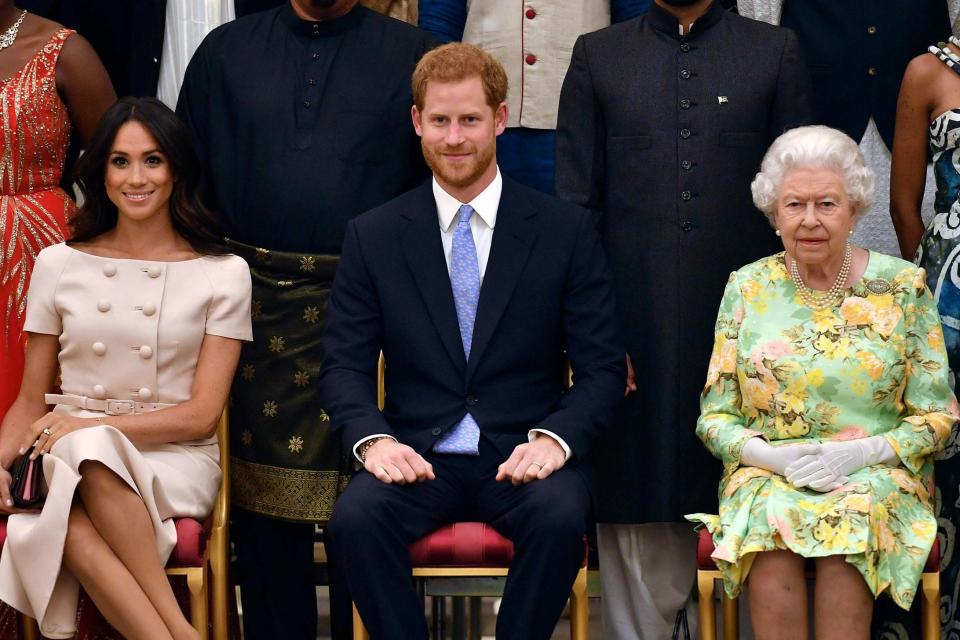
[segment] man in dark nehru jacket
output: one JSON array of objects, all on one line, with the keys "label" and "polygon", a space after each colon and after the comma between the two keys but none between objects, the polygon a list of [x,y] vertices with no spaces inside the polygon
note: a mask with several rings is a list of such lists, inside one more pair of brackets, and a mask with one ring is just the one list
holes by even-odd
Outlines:
[{"label": "man in dark nehru jacket", "polygon": [[[409,123],[410,76],[419,58],[434,42],[423,32],[358,5],[357,0],[291,0],[277,8],[244,17],[215,29],[200,45],[187,70],[177,110],[193,131],[214,207],[227,219],[232,250],[250,263],[254,283],[253,304],[254,342],[243,352],[233,389],[231,409],[231,476],[236,549],[247,638],[315,639],[316,607],[313,561],[314,523],[325,524],[344,481],[339,444],[332,439],[330,419],[317,397],[315,384],[325,352],[320,339],[326,317],[327,299],[348,220],[412,187],[428,175]],[[333,589],[332,614],[344,611],[349,625],[349,601],[338,600],[344,591]]]},{"label": "man in dark nehru jacket", "polygon": [[597,517],[605,640],[669,637],[677,611],[688,601],[694,579],[695,535],[683,515],[717,508],[716,494],[721,468],[694,435],[700,399],[712,346],[717,309],[730,271],[779,249],[777,239],[764,216],[753,207],[749,185],[769,144],[787,129],[810,121],[809,79],[791,31],[737,16],[711,0],[655,0],[648,14],[581,37],[576,44],[561,95],[558,129],[556,194],[596,211],[614,276],[620,322],[637,387],[625,399],[618,423],[602,435],[594,455],[599,477]]}]

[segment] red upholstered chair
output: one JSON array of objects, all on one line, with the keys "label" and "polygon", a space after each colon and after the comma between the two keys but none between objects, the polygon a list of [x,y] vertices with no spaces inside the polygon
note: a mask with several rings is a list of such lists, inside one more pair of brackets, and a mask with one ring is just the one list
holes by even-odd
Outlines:
[{"label": "red upholstered chair", "polygon": [[[498,533],[489,525],[477,522],[460,522],[445,526],[411,545],[410,550],[414,578],[459,577],[505,577],[514,555],[514,547],[512,542]],[[570,636],[572,640],[588,640],[587,566],[585,553],[583,564],[575,580],[570,596]],[[369,636],[354,605],[354,640],[369,640]]]},{"label": "red upholstered chair", "polygon": [[[419,579],[436,578],[478,578],[505,577],[514,555],[514,544],[487,524],[475,522],[458,522],[441,528],[411,545],[410,550],[414,577]],[[570,640],[588,640],[587,556],[585,547],[584,561],[573,585],[570,596]],[[385,364],[382,352],[378,364],[378,404],[382,411],[385,401]],[[354,640],[369,640],[369,635],[354,604],[353,611]]]},{"label": "red upholstered chair", "polygon": [[[700,627],[700,640],[716,640],[716,618],[713,600],[714,581],[723,578],[711,556],[715,548],[711,534],[705,529],[700,529],[697,550],[697,577],[699,597]],[[921,586],[922,640],[937,640],[940,636],[939,611],[940,587],[939,573],[940,561],[940,545],[937,537],[929,555],[922,575]],[[728,597],[722,590],[723,632],[723,640],[734,640],[739,637],[738,610],[737,599]]]},{"label": "red upholstered chair", "polygon": [[[185,576],[190,595],[191,621],[203,640],[210,638],[210,611],[212,602],[212,640],[227,640],[229,629],[228,610],[229,522],[229,437],[227,413],[224,409],[217,427],[223,481],[211,515],[202,523],[189,518],[176,519],[177,543],[168,561],[166,572],[168,576]],[[36,622],[29,618],[24,617],[25,640],[33,640],[38,637]],[[4,539],[6,534],[6,519],[2,519],[2,529]]]}]

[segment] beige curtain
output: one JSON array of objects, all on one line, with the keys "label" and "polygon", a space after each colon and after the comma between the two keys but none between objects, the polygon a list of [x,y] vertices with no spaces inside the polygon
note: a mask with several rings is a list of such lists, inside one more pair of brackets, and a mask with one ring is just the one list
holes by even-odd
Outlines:
[{"label": "beige curtain", "polygon": [[417,0],[362,0],[362,4],[379,12],[404,21],[417,26],[418,17],[417,4]]}]

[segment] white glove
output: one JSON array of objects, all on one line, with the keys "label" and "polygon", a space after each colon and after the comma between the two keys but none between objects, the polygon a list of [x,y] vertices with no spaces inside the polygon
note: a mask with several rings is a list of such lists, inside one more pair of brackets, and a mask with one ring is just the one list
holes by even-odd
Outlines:
[{"label": "white glove", "polygon": [[763,468],[785,477],[787,467],[799,460],[820,453],[820,444],[789,444],[775,447],[769,444],[761,437],[753,437],[744,444],[741,451],[741,465]]},{"label": "white glove", "polygon": [[899,464],[899,458],[886,439],[880,435],[856,440],[824,443],[820,446],[821,452],[817,455],[809,455],[789,465],[786,471],[787,480],[797,488],[807,486],[818,491],[830,491],[848,481],[848,476],[862,468],[878,464]]}]

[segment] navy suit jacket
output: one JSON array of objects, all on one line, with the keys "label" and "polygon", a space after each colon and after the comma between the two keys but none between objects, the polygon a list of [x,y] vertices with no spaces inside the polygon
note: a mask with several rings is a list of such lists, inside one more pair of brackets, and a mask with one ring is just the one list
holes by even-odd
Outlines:
[{"label": "navy suit jacket", "polygon": [[[350,221],[332,291],[324,339],[326,354],[319,381],[323,403],[348,455],[358,440],[379,433],[389,434],[423,454],[469,411],[505,459],[534,426],[551,431],[563,438],[578,458],[586,455],[599,431],[610,423],[625,388],[625,353],[617,334],[612,286],[596,230],[586,210],[523,186],[505,177],[488,263],[481,288],[470,359],[465,359],[441,237],[437,209],[430,182]],[[378,353],[385,354],[387,403],[383,414],[377,409],[376,388]],[[574,374],[574,385],[566,391],[564,381],[568,358]]]}]

